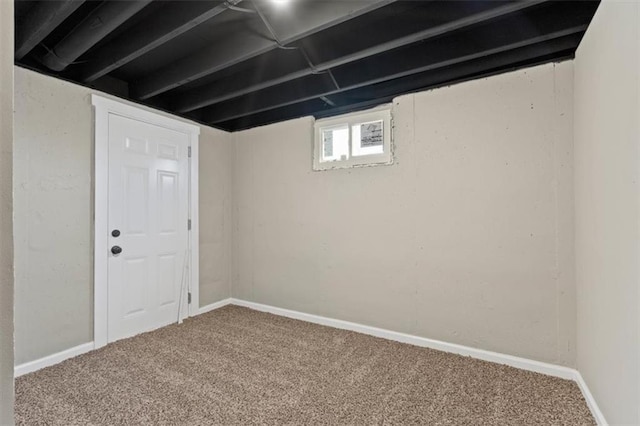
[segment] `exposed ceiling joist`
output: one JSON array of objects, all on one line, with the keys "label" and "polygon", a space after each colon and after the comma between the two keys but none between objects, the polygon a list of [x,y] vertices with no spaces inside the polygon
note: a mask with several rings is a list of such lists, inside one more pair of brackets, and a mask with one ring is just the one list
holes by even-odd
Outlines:
[{"label": "exposed ceiling joist", "polygon": [[347,112],[390,101],[396,96],[572,56],[599,4],[599,0],[560,1],[556,0],[297,0],[161,0],[15,0],[20,7],[16,8],[16,64],[163,110],[231,131],[311,114],[320,117]]},{"label": "exposed ceiling joist", "polygon": [[319,64],[315,64],[313,68],[309,67],[292,71],[283,75],[270,75],[269,70],[265,70],[267,75],[258,83],[252,84],[241,78],[231,77],[225,80],[224,84],[217,82],[188,91],[175,101],[175,109],[182,113],[191,111],[218,103],[313,74],[329,70],[333,68],[421,41],[428,40],[449,33],[498,18],[543,3],[545,0],[528,0],[498,7],[453,21],[439,26],[421,31],[362,50]]},{"label": "exposed ceiling joist", "polygon": [[[540,44],[550,50],[560,51],[575,47],[579,41],[579,37],[586,29],[586,24],[554,32],[546,35],[527,38],[503,45],[480,51],[473,51],[473,46],[464,45],[458,51],[442,52],[438,57],[438,61],[417,66],[422,59],[416,55],[408,57],[403,62],[384,62],[384,65],[376,68],[364,67],[365,78],[344,86],[340,89],[326,89],[326,85],[316,84],[303,84],[295,90],[280,90],[276,87],[256,93],[248,101],[243,98],[205,109],[201,117],[205,122],[218,123],[288,105],[310,99],[333,95],[351,90],[434,70],[474,60],[480,58],[523,48],[528,46]],[[465,48],[472,53],[460,54]],[[577,37],[570,37],[577,34]]]},{"label": "exposed ceiling joist", "polygon": [[[338,105],[334,108],[329,107],[317,99],[313,99],[248,116],[242,117],[222,123],[224,128],[236,131],[280,121],[312,115],[317,119],[369,108],[385,103],[391,102],[400,93],[409,93],[428,89],[507,72],[515,69],[547,63],[552,59],[559,61],[573,57],[573,48],[558,51],[545,49],[540,45],[524,47],[516,56],[511,52],[507,52],[446,68],[432,73],[428,72],[417,76],[411,76],[400,80],[383,83],[378,85],[372,90],[358,89],[334,98],[334,102]],[[521,59],[517,62],[512,62],[514,59]]]},{"label": "exposed ceiling joist", "polygon": [[320,96],[320,99],[329,105],[333,107],[337,107],[336,106],[335,102],[331,101],[328,97],[324,96]]},{"label": "exposed ceiling joist", "polygon": [[229,9],[229,5],[234,6],[243,0],[230,0],[221,4],[216,5],[211,2],[195,2],[195,7],[186,7],[179,3],[167,3],[166,7],[152,16],[154,25],[147,27],[139,26],[128,31],[102,48],[92,55],[95,59],[80,71],[82,82],[91,82],[115,70],[210,19]]},{"label": "exposed ceiling joist", "polygon": [[[247,33],[233,42],[229,40],[224,40],[219,44],[180,61],[169,65],[150,76],[136,83],[132,89],[134,97],[144,100],[216,72],[222,69],[262,54],[279,47],[278,43],[273,40],[266,39],[260,34]],[[351,19],[393,2],[395,0],[373,0],[369,1],[359,0],[333,3],[327,2],[308,2],[314,5],[314,13],[306,14],[300,20],[295,17],[285,23],[294,26],[284,31],[280,38],[281,44],[289,44],[301,38]]]},{"label": "exposed ceiling joist", "polygon": [[34,48],[80,6],[83,4],[84,0],[62,0],[60,1],[47,1],[36,4],[16,27],[15,42],[16,47],[15,54],[15,59],[20,60]]},{"label": "exposed ceiling joist", "polygon": [[133,0],[124,2],[104,2],[81,22],[46,54],[42,60],[45,66],[54,71],[62,71],[80,56],[148,4],[152,0]]}]

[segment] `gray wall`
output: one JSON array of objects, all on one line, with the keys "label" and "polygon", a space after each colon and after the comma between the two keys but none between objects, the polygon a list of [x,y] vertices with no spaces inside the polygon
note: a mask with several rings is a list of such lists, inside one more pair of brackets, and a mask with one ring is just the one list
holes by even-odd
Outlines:
[{"label": "gray wall", "polygon": [[[93,273],[92,269],[93,199],[92,179],[93,173],[93,116],[90,98],[92,90],[16,67],[15,164],[15,224],[16,302],[15,306],[16,364],[22,364],[93,340]],[[230,188],[230,137],[227,133],[203,127],[200,139],[201,153],[200,205],[202,274],[201,284],[202,304],[229,297],[229,248],[224,245],[230,244],[229,209],[228,195]],[[210,170],[211,164],[216,164],[216,170]],[[220,270],[213,271],[220,264]]]},{"label": "gray wall", "polygon": [[0,1],[0,69],[0,425],[13,424],[13,347],[13,290],[14,286],[13,267],[12,176],[13,122],[13,52],[14,48],[13,33],[13,1]]},{"label": "gray wall", "polygon": [[394,103],[396,163],[391,166],[311,172],[312,119],[306,118],[235,133],[234,174],[234,239],[233,296],[242,299],[549,362],[573,366],[575,362],[575,293],[573,247],[573,171],[572,62],[546,65],[398,98]]},{"label": "gray wall", "polygon": [[640,317],[639,313],[640,259],[640,155],[640,107],[639,103],[640,49],[640,7],[638,3],[605,1],[600,6],[576,54],[575,67],[575,236],[578,321],[578,368],[610,424],[640,424]]}]

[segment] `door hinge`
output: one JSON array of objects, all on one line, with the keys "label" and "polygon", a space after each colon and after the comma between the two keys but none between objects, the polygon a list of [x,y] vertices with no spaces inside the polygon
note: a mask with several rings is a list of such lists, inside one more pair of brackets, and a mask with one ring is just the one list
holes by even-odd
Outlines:
[{"label": "door hinge", "polygon": [[191,219],[188,219],[188,230],[191,230],[192,226],[192,222]]},{"label": "door hinge", "polygon": [[190,145],[188,148],[188,157],[191,158],[192,154],[192,149]]},{"label": "door hinge", "polygon": [[188,292],[188,304],[191,304],[192,296],[191,297],[191,292]]}]

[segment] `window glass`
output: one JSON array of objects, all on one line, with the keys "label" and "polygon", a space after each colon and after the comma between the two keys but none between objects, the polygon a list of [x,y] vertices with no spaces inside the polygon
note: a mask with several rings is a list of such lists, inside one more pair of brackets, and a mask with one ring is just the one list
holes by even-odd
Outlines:
[{"label": "window glass", "polygon": [[322,162],[349,160],[349,126],[343,126],[341,127],[337,127],[325,129],[322,129]]},{"label": "window glass", "polygon": [[381,120],[357,124],[352,127],[352,156],[358,156],[382,154],[384,151],[383,122],[384,121]]},{"label": "window glass", "polygon": [[392,136],[393,123],[390,106],[385,105],[370,110],[346,114],[317,120],[314,125],[313,158],[313,170],[331,170],[335,169],[367,166],[388,165],[393,163]]}]

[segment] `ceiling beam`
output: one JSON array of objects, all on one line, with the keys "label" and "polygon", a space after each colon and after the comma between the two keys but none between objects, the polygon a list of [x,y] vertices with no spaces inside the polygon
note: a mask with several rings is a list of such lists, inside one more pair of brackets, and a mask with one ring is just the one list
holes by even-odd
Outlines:
[{"label": "ceiling beam", "polygon": [[526,67],[530,67],[554,61],[560,61],[573,58],[573,49],[555,52],[548,52],[540,56],[534,54],[531,49],[535,48],[541,53],[540,45],[525,48],[529,53],[522,52],[519,56],[525,59],[516,63],[511,62],[511,58],[505,58],[505,53],[454,66],[453,70],[445,69],[431,73],[425,73],[419,76],[413,76],[405,79],[386,83],[372,93],[365,89],[356,90],[348,94],[338,101],[339,105],[334,108],[329,108],[318,100],[314,99],[221,123],[217,127],[230,131],[238,131],[248,129],[253,127],[311,115],[318,119],[370,108],[391,102],[400,94],[404,94],[427,90],[500,74]]},{"label": "ceiling beam", "polygon": [[314,115],[320,112],[330,111],[336,109],[319,99],[310,100],[280,108],[232,120],[220,124],[218,127],[231,132],[247,129],[260,125],[264,125],[292,119]]},{"label": "ceiling beam", "polygon": [[218,103],[319,72],[327,71],[333,68],[406,46],[420,41],[424,41],[508,15],[545,2],[545,0],[528,0],[497,7],[493,9],[468,16],[448,23],[424,30],[331,60],[314,66],[296,70],[283,75],[274,75],[254,84],[236,77],[226,78],[224,83],[216,82],[189,91],[181,95],[179,99],[175,101],[175,108],[178,112],[183,113]]},{"label": "ceiling beam", "polygon": [[[270,51],[279,47],[278,43],[259,34],[245,34],[239,38],[229,37],[212,47],[169,65],[133,85],[133,96],[139,99],[147,99],[206,76],[228,67]],[[314,13],[300,17],[294,16],[286,21],[293,27],[280,40],[281,44],[289,44],[301,38],[346,21],[391,3],[396,0],[357,0],[359,1],[323,2],[314,2]]]},{"label": "ceiling beam", "polygon": [[193,6],[187,7],[179,2],[169,3],[148,20],[154,24],[150,26],[138,26],[119,36],[108,44],[92,54],[92,60],[80,72],[82,82],[91,82],[119,68],[167,42],[173,39],[229,9],[229,5],[234,6],[243,0],[230,0],[217,5],[210,2],[196,2]]},{"label": "ceiling beam", "polygon": [[152,0],[133,0],[131,1],[106,1],[95,9],[45,55],[42,60],[43,64],[53,71],[62,71],[85,52],[146,6]]},{"label": "ceiling beam", "polygon": [[15,53],[15,59],[20,60],[42,41],[70,15],[80,6],[84,3],[84,0],[64,0],[60,1],[43,1],[36,4],[21,21],[19,25],[16,25],[15,44],[16,48]]},{"label": "ceiling beam", "polygon": [[[386,61],[383,66],[377,68],[367,67],[361,71],[369,73],[365,79],[335,90],[325,90],[317,85],[309,84],[302,85],[294,91],[283,90],[279,87],[275,87],[256,94],[247,102],[243,98],[205,109],[202,118],[205,122],[218,123],[316,98],[333,95],[347,91],[438,69],[501,53],[507,52],[538,44],[547,49],[557,51],[565,50],[577,46],[579,38],[570,36],[583,33],[588,25],[581,25],[567,29],[476,52],[474,46],[462,46],[474,52],[458,56],[458,53],[445,47],[441,48],[445,53],[439,61],[417,66],[411,61],[420,61],[421,57],[413,57],[395,61]],[[448,54],[451,58],[445,59]]]}]

